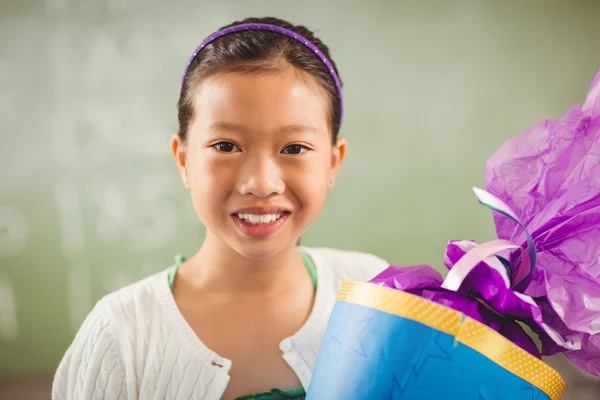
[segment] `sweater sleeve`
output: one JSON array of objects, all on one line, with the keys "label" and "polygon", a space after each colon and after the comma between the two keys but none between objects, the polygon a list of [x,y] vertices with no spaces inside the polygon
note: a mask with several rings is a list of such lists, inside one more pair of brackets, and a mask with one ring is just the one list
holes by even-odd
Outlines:
[{"label": "sweater sleeve", "polygon": [[52,400],[99,400],[107,399],[126,400],[126,380],[125,371],[115,338],[115,332],[111,321],[100,300],[85,320],[59,365],[54,378],[52,390]]}]

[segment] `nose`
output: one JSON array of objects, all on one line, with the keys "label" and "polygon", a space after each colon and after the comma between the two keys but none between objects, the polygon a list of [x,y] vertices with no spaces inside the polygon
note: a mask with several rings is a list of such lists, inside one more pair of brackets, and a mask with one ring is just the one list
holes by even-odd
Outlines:
[{"label": "nose", "polygon": [[249,160],[242,168],[238,188],[240,193],[244,195],[251,194],[259,198],[266,198],[275,194],[281,194],[285,190],[285,186],[281,169],[271,157],[265,156],[256,156]]}]

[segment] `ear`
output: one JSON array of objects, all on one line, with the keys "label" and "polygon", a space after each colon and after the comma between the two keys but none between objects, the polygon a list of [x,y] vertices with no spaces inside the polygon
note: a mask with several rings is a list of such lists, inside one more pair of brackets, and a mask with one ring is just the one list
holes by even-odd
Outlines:
[{"label": "ear", "polygon": [[171,148],[173,156],[174,157],[179,174],[186,189],[189,189],[189,181],[187,171],[187,158],[186,147],[178,133],[174,133],[171,138]]},{"label": "ear", "polygon": [[334,185],[335,181],[340,169],[342,163],[346,155],[347,149],[347,142],[345,138],[338,138],[335,144],[332,149],[331,166],[330,179],[328,189],[332,189]]}]

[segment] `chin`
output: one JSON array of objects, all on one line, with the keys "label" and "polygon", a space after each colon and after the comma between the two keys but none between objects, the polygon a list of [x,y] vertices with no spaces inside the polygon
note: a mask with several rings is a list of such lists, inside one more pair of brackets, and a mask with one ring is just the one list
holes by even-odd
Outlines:
[{"label": "chin", "polygon": [[293,246],[295,249],[295,243],[291,244],[276,243],[279,241],[270,239],[264,240],[248,239],[236,243],[232,248],[241,255],[248,259],[260,261],[261,260],[266,260],[274,257]]}]

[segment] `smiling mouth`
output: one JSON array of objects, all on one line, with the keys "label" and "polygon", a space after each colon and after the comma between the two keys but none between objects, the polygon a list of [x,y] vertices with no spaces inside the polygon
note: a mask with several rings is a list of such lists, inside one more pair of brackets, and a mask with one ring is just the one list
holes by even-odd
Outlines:
[{"label": "smiling mouth", "polygon": [[280,212],[264,214],[237,213],[232,214],[240,220],[248,224],[253,225],[266,225],[271,224],[279,220],[283,217],[290,214],[290,212],[284,211],[285,212]]},{"label": "smiling mouth", "polygon": [[255,210],[247,209],[237,213],[232,214],[232,217],[236,226],[244,236],[259,239],[266,239],[277,233],[285,224],[291,212],[287,211],[274,209],[272,210]]}]

